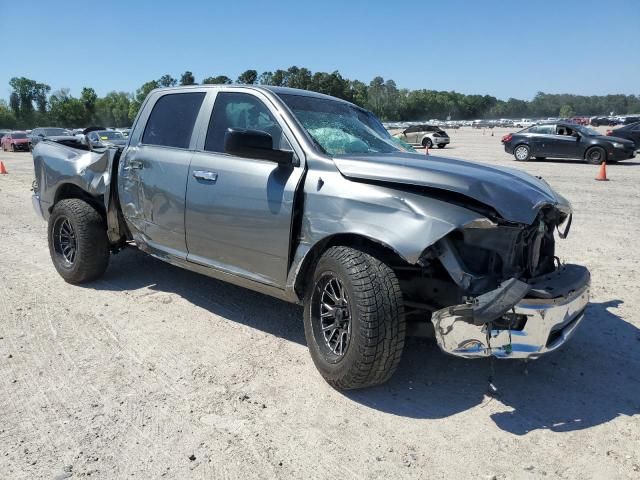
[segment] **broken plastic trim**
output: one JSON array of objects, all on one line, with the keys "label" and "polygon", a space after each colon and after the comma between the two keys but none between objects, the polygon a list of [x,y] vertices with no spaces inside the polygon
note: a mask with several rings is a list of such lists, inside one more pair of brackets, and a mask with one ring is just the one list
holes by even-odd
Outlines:
[{"label": "broken plastic trim", "polygon": [[[525,297],[530,288],[530,285],[515,278],[511,278],[503,283],[496,289],[476,297],[469,302],[464,304],[449,307],[440,310],[434,313],[434,317],[455,316],[460,320],[478,326],[483,325],[503,316],[516,304]],[[438,325],[434,323],[437,329]]]}]

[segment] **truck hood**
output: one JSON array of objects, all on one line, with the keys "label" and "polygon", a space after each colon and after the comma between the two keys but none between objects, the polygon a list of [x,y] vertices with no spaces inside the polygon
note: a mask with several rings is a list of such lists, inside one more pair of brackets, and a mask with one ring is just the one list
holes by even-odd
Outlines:
[{"label": "truck hood", "polygon": [[543,180],[516,169],[490,166],[456,159],[408,153],[345,155],[332,158],[339,171],[346,177],[350,179],[421,186],[461,194],[491,207],[506,220],[526,224],[532,224],[542,206],[553,205],[568,214],[571,210],[569,202],[555,191]]}]

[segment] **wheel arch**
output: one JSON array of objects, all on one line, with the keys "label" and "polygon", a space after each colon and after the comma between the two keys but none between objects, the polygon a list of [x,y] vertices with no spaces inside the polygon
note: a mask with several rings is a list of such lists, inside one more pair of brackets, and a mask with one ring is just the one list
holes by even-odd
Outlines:
[{"label": "wheel arch", "polygon": [[601,145],[595,144],[593,145],[589,145],[585,150],[583,155],[583,159],[585,160],[587,159],[590,152],[595,149],[598,148],[604,152],[604,161],[608,161],[608,153],[607,149],[603,146]]},{"label": "wheel arch", "polygon": [[390,246],[385,243],[362,234],[356,233],[338,233],[326,237],[314,244],[308,251],[300,263],[293,281],[293,287],[296,294],[299,299],[303,299],[304,297],[310,276],[317,262],[324,252],[330,248],[336,246],[342,246],[354,248],[367,253],[382,261],[391,267],[410,264],[400,253]]},{"label": "wheel arch", "polygon": [[68,182],[59,185],[56,189],[52,204],[49,208],[49,212],[51,213],[56,204],[62,200],[67,199],[79,199],[84,201],[90,205],[103,216],[102,217],[106,219],[106,211],[102,199],[93,196],[74,183]]}]

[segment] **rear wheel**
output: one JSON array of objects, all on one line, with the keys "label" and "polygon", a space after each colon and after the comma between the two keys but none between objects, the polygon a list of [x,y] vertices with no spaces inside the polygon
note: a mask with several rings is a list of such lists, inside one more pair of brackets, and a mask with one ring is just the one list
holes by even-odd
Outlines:
[{"label": "rear wheel", "polygon": [[422,143],[423,147],[428,148],[432,148],[432,142],[430,138],[424,138],[422,141]]},{"label": "rear wheel", "polygon": [[514,150],[514,157],[516,161],[527,161],[530,157],[530,150],[528,146],[526,145],[518,145]]},{"label": "rear wheel", "polygon": [[389,266],[367,253],[344,246],[335,246],[326,251],[318,262],[305,299],[304,323],[306,340],[314,363],[321,374],[329,384],[338,389],[350,389],[367,387],[383,383],[389,379],[399,364],[405,341],[405,323],[403,301],[397,277]]},{"label": "rear wheel", "polygon": [[48,235],[50,255],[56,269],[63,279],[69,283],[78,284],[97,279],[104,273],[108,265],[110,252],[105,223],[101,215],[90,205],[81,199],[66,199],[56,203],[48,223]]},{"label": "rear wheel", "polygon": [[585,154],[585,161],[590,164],[600,164],[606,160],[606,154],[605,150],[601,147],[596,146],[589,149]]}]

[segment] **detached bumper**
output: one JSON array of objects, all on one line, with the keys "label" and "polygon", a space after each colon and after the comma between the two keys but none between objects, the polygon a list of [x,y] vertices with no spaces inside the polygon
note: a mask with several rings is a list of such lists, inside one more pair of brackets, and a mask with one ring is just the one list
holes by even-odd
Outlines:
[{"label": "detached bumper", "polygon": [[[474,320],[474,306],[461,305],[446,308],[433,313],[432,320],[438,345],[445,352],[459,357],[472,358],[493,356],[499,358],[534,359],[563,345],[575,331],[584,316],[584,312],[589,300],[590,275],[586,268],[576,265],[566,265],[553,274],[530,285],[529,294],[514,304],[509,305],[503,301],[509,295],[496,295],[497,302],[502,302],[498,307],[499,315],[487,322],[479,325]],[[554,291],[562,291],[562,294],[551,297]]]}]

